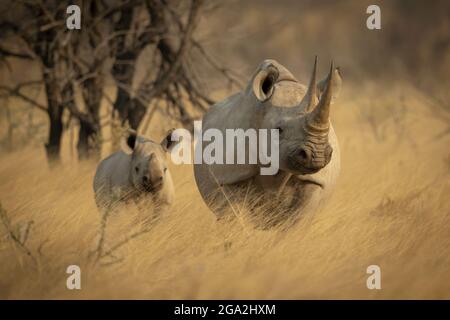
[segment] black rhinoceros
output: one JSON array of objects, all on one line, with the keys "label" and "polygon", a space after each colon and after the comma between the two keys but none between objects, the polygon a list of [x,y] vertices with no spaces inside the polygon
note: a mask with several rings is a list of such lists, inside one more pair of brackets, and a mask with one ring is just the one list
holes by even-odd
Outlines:
[{"label": "black rhinoceros", "polygon": [[[282,222],[295,221],[304,212],[314,210],[321,201],[330,194],[339,174],[340,168],[340,154],[337,138],[330,120],[330,106],[339,92],[342,81],[339,68],[334,68],[332,63],[328,76],[316,85],[317,56],[308,88],[304,86],[283,66],[275,60],[265,60],[259,66],[245,89],[212,106],[204,116],[202,122],[202,132],[212,128],[220,130],[225,136],[226,129],[278,129],[279,171],[274,175],[264,175],[260,173],[262,163],[228,164],[194,164],[194,171],[196,183],[203,198],[209,207],[218,217],[222,217],[227,213],[238,215],[247,215],[263,226],[273,226]],[[257,152],[247,143],[244,150],[235,150],[235,152]],[[205,148],[208,142],[203,141],[195,148]]]}]

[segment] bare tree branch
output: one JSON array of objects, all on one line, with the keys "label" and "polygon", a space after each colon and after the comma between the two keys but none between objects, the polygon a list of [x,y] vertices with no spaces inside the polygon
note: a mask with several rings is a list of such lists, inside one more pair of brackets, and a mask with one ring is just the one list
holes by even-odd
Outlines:
[{"label": "bare tree branch", "polygon": [[41,85],[42,81],[40,80],[38,81],[33,81],[19,84],[12,88],[6,86],[0,85],[0,90],[2,90],[6,92],[8,97],[9,96],[13,96],[21,99],[35,107],[43,111],[48,112],[47,107],[37,102],[33,99],[29,97],[22,93],[21,92],[22,88],[27,86],[36,85]]},{"label": "bare tree branch", "polygon": [[11,57],[18,58],[22,59],[33,60],[34,58],[28,54],[15,52],[0,47],[0,56]]},{"label": "bare tree branch", "polygon": [[29,221],[26,226],[22,235],[14,231],[9,218],[6,211],[0,203],[0,219],[6,231],[8,236],[18,248],[22,251],[29,257],[30,257],[35,267],[38,263],[37,259],[30,249],[27,247],[25,243],[28,238],[29,233],[31,225],[34,222]]}]

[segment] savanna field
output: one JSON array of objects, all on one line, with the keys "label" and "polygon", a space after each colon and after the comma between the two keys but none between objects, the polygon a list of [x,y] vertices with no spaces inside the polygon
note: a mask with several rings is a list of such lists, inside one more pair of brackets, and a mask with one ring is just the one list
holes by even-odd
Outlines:
[{"label": "savanna field", "polygon": [[[58,169],[49,170],[42,148],[29,147],[2,155],[0,162],[1,199],[13,226],[22,228],[32,221],[26,244],[34,259],[6,237],[1,239],[0,293],[3,298],[263,298],[449,298],[450,280],[450,228],[449,137],[436,138],[446,125],[430,114],[426,99],[408,87],[400,87],[378,103],[384,108],[374,116],[380,129],[377,136],[365,118],[372,113],[368,98],[350,103],[336,103],[334,115],[336,130],[341,142],[343,165],[338,185],[330,202],[310,219],[304,219],[287,232],[260,231],[236,222],[219,226],[197,192],[190,165],[171,166],[176,188],[176,203],[169,215],[150,232],[130,240],[114,252],[115,257],[95,263],[90,252],[96,249],[101,219],[94,202],[92,185],[95,163],[80,163],[68,160]],[[134,211],[130,209],[112,218],[106,229],[106,248],[113,246],[140,228],[130,223]],[[366,287],[366,267],[372,264],[380,265],[382,272],[382,290],[369,291]],[[71,264],[80,265],[82,272],[82,290],[66,290],[66,267]],[[345,90],[341,100],[346,102],[353,92]],[[394,111],[400,113],[394,118],[383,115]]]},{"label": "savanna field", "polygon": [[[341,173],[333,195],[317,212],[309,213],[289,230],[258,230],[239,219],[219,224],[204,203],[195,184],[192,165],[169,165],[175,185],[175,203],[168,214],[148,232],[140,233],[142,226],[135,222],[136,208],[128,207],[111,217],[103,229],[100,214],[95,204],[92,183],[97,164],[95,160],[77,161],[72,130],[67,130],[63,137],[62,163],[56,167],[49,167],[42,142],[18,143],[17,147],[0,149],[0,200],[2,208],[0,226],[0,299],[7,299],[310,299],[450,299],[450,143],[448,107],[437,94],[449,91],[439,76],[450,71],[449,54],[440,59],[440,69],[434,63],[427,49],[417,48],[421,69],[412,71],[410,61],[414,57],[389,57],[389,49],[380,39],[386,32],[371,39],[365,31],[355,32],[355,38],[342,35],[344,31],[354,30],[359,20],[335,20],[329,33],[321,22],[334,14],[365,11],[355,4],[352,12],[343,1],[333,9],[319,5],[302,13],[305,19],[296,20],[286,9],[272,9],[249,2],[241,8],[237,3],[220,15],[202,20],[200,38],[210,39],[209,46],[239,70],[245,82],[263,58],[275,58],[306,83],[314,54],[319,53],[321,79],[332,57],[342,67],[344,82],[340,97],[332,107],[331,117],[341,148]],[[151,123],[140,131],[158,142],[173,124],[164,122],[164,114],[157,113]],[[70,264],[81,267],[81,290],[68,290],[66,269]],[[366,286],[368,265],[378,265],[381,269],[381,290],[369,290]],[[241,23],[232,26],[237,17],[250,8],[255,8]],[[229,27],[228,41],[216,38],[225,25]],[[230,92],[221,87],[214,93],[217,100],[226,97]],[[369,53],[351,50],[351,40],[367,50],[375,49]],[[12,98],[9,103],[10,108],[24,108],[23,102]],[[393,25],[393,12],[385,14],[386,26]],[[436,33],[449,31],[448,19],[444,26],[436,27]],[[2,136],[6,134],[6,118],[1,115]],[[391,62],[394,67],[382,68],[384,59]],[[103,242],[101,255],[97,250],[100,237]],[[46,135],[45,126],[35,136]],[[16,119],[28,120],[17,111]],[[373,61],[374,74],[366,64]],[[5,73],[0,79],[4,82],[9,79]],[[105,146],[102,157],[111,151]],[[307,33],[315,29],[317,38]],[[41,111],[35,110],[35,122]],[[304,44],[294,41],[300,38]]]}]

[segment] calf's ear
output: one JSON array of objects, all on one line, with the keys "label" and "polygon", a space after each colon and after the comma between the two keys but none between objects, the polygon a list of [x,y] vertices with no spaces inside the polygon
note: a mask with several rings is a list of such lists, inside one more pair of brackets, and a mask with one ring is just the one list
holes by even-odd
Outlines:
[{"label": "calf's ear", "polygon": [[264,61],[258,68],[253,78],[252,85],[252,89],[254,94],[259,101],[263,102],[269,99],[272,95],[274,91],[274,86],[279,76],[279,72],[275,65],[268,61]]},{"label": "calf's ear", "polygon": [[172,134],[175,129],[173,128],[171,129],[170,129],[162,140],[160,144],[164,151],[169,152],[171,151],[178,141],[174,140],[172,140]]},{"label": "calf's ear", "polygon": [[137,133],[136,131],[129,129],[128,132],[129,134],[125,141],[122,142],[121,145],[123,151],[128,154],[131,154],[136,147],[137,143],[138,145]]}]

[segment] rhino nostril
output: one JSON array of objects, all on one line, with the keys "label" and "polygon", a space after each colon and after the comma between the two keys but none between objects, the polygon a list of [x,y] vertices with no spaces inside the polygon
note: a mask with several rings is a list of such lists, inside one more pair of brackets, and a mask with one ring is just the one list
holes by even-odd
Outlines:
[{"label": "rhino nostril", "polygon": [[144,184],[147,184],[149,181],[149,177],[147,176],[143,176],[143,178],[142,179]]},{"label": "rhino nostril", "polygon": [[308,158],[308,154],[304,149],[300,149],[299,154],[298,152],[299,157],[303,160],[307,160]]}]

